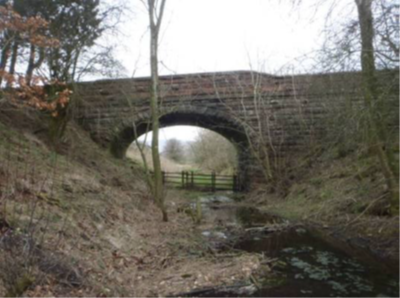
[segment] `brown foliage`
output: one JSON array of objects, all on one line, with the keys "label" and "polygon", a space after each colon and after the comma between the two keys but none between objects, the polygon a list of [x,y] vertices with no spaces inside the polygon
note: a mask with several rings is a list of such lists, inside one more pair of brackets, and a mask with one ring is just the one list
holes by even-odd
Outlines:
[{"label": "brown foliage", "polygon": [[[30,85],[27,84],[25,78],[19,76],[19,81],[20,89],[17,94],[19,98],[24,100],[29,105],[34,107],[39,110],[49,111],[53,117],[57,117],[59,114],[59,110],[65,109],[69,102],[72,91],[67,87],[65,83],[54,81],[47,85],[51,86],[62,90],[52,95],[45,91],[45,86],[36,84]],[[36,76],[35,81],[44,84],[49,83],[44,79]]]},{"label": "brown foliage", "polygon": [[[45,77],[38,76],[28,79],[24,76],[11,74],[4,69],[0,69],[0,82],[5,81],[8,86],[17,86],[18,89],[5,92],[6,98],[19,105],[27,105],[35,108],[39,110],[50,112],[53,117],[58,117],[60,110],[65,109],[69,102],[72,91],[67,87],[65,83],[56,81],[48,81]],[[26,41],[35,46],[44,48],[49,47],[59,47],[59,40],[49,37],[45,33],[49,23],[45,20],[38,16],[26,18],[13,11],[10,5],[6,7],[0,7],[0,34],[4,36],[14,35],[21,39]],[[7,38],[2,42],[6,44],[13,39]],[[53,92],[48,92],[48,89],[57,90]]]},{"label": "brown foliage", "polygon": [[41,47],[55,47],[59,46],[59,42],[57,39],[46,36],[44,32],[48,27],[48,22],[42,18],[37,16],[25,18],[20,15],[16,12],[12,10],[11,5],[6,7],[0,7],[0,34],[4,31],[17,34],[21,38],[27,41],[33,45]]}]

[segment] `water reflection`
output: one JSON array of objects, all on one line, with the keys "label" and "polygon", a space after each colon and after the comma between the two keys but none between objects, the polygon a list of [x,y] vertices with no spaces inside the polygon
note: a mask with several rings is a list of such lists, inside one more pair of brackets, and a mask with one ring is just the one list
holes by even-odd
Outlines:
[{"label": "water reflection", "polygon": [[[340,297],[344,296],[353,297],[361,296],[372,297],[390,296],[399,297],[399,286],[398,273],[389,272],[379,266],[356,258],[339,248],[334,247],[319,237],[303,228],[273,229],[258,230],[258,233],[253,233],[252,227],[267,226],[274,226],[284,223],[278,217],[265,214],[255,208],[235,206],[230,200],[202,199],[205,215],[217,219],[223,219],[227,226],[234,224],[243,226],[248,231],[233,248],[251,252],[263,253],[269,257],[278,259],[273,270],[274,274],[268,273],[261,280],[263,287],[253,296],[264,297],[303,297],[318,296],[327,297],[331,296]],[[210,235],[215,232],[209,231]]]}]

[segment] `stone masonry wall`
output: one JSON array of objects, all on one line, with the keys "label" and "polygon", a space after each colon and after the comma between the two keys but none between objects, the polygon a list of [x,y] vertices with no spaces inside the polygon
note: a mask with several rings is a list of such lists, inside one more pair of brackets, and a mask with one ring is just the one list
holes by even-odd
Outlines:
[{"label": "stone masonry wall", "polygon": [[[346,73],[315,75],[276,76],[253,72],[227,72],[168,76],[160,77],[160,100],[161,126],[182,125],[194,125],[214,130],[233,142],[237,147],[242,159],[241,163],[248,173],[257,168],[255,160],[248,156],[249,142],[256,144],[261,136],[268,140],[268,144],[282,155],[299,150],[313,138],[318,138],[325,130],[324,118],[329,111],[347,102],[357,104],[361,103],[361,77],[359,73]],[[83,127],[91,133],[92,138],[101,144],[113,148],[115,155],[122,157],[126,149],[133,140],[149,129],[148,124],[150,120],[150,78],[145,78],[131,79],[103,80],[98,81],[79,83],[77,87],[78,108],[75,117]],[[392,78],[394,73],[387,73],[387,77]]]}]

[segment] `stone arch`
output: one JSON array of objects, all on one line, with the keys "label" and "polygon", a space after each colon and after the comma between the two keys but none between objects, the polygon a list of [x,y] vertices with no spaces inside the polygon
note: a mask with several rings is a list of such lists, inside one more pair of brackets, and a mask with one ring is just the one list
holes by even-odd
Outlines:
[{"label": "stone arch", "polygon": [[[233,144],[237,151],[238,159],[238,173],[241,178],[242,186],[246,186],[249,178],[249,170],[250,160],[248,140],[246,134],[245,129],[241,123],[230,117],[228,113],[214,109],[191,106],[185,107],[183,106],[178,109],[164,109],[160,118],[160,128],[164,128],[177,125],[190,125],[208,129],[217,133],[224,137]],[[151,127],[150,122],[151,116],[149,112],[135,115],[127,119],[123,119],[119,125],[114,128],[114,136],[111,142],[111,152],[115,157],[120,158],[124,157],[129,146],[134,140],[147,132],[151,131]]]}]

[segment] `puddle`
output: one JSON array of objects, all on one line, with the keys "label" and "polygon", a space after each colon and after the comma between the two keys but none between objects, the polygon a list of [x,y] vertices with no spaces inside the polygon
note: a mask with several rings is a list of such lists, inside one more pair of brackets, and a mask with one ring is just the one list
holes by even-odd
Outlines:
[{"label": "puddle", "polygon": [[202,235],[206,237],[213,237],[217,238],[226,239],[228,238],[225,233],[216,231],[206,231],[202,232]]},{"label": "puddle", "polygon": [[231,203],[235,201],[227,196],[221,195],[213,195],[211,196],[201,196],[199,199],[202,204],[214,204],[227,203]]},{"label": "puddle", "polygon": [[[387,270],[382,266],[355,257],[346,250],[335,247],[325,241],[320,237],[303,228],[285,228],[281,230],[270,229],[256,233],[249,231],[257,231],[257,227],[268,225],[273,227],[286,224],[281,219],[275,216],[266,214],[253,207],[243,207],[233,204],[233,200],[219,196],[211,198],[203,198],[202,202],[204,215],[223,220],[225,225],[238,225],[244,227],[248,231],[233,248],[249,252],[262,253],[268,257],[277,259],[273,268],[274,274],[268,273],[259,280],[261,287],[253,296],[258,297],[361,297],[399,297],[399,274]],[[214,236],[225,240],[227,235],[220,231],[206,231],[202,234],[207,240]],[[214,208],[217,204],[219,208]]]}]

